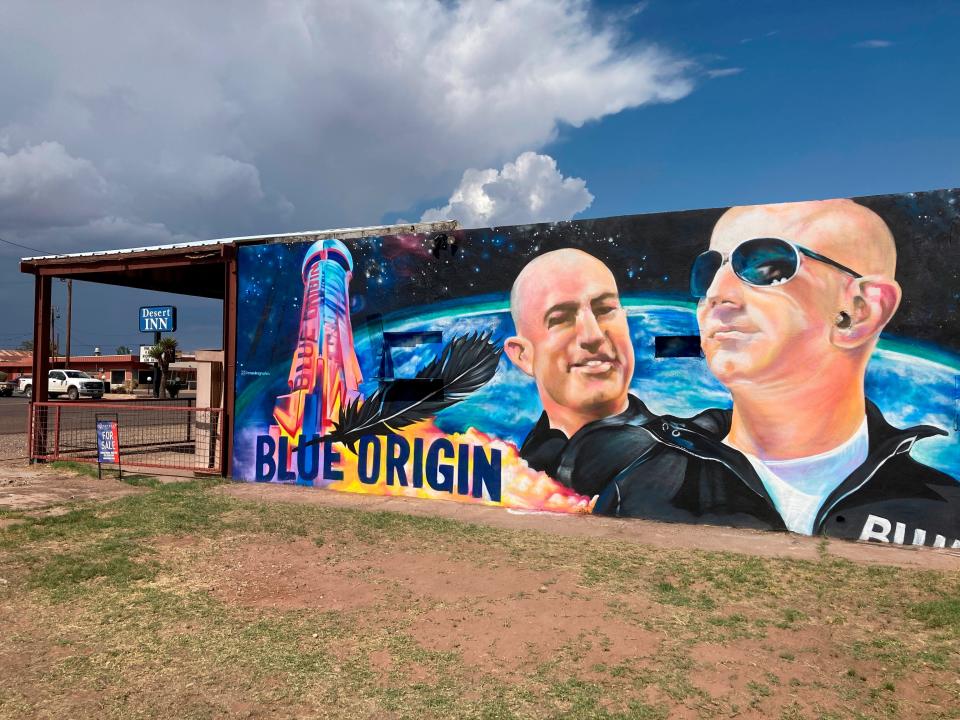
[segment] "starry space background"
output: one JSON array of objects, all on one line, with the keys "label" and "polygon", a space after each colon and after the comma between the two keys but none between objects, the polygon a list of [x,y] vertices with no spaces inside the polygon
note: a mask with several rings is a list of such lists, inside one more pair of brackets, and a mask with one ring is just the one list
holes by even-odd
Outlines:
[{"label": "starry space background", "polygon": [[[564,247],[578,247],[600,258],[614,273],[622,296],[652,293],[682,302],[689,301],[688,276],[691,260],[707,247],[712,227],[727,208],[710,209],[448,232],[447,248],[434,253],[435,235],[400,235],[364,238],[347,242],[355,263],[350,289],[351,315],[355,329],[408,309],[482,296],[507,297],[514,278],[528,261],[541,253]],[[892,229],[898,248],[897,278],[903,289],[903,302],[884,335],[924,342],[960,354],[960,333],[956,332],[960,299],[960,189],[855,198],[879,214]],[[238,330],[238,361],[250,365],[272,364],[290,353],[289,343],[281,339],[295,337],[303,288],[298,273],[306,243],[266,242],[262,245],[243,246],[240,256],[240,326]]]},{"label": "starry space background", "polygon": [[[445,234],[380,236],[347,242],[354,261],[350,303],[355,346],[364,381],[360,389],[366,396],[377,387],[383,362],[383,331],[441,331],[444,342],[457,335],[488,330],[499,342],[515,332],[507,307],[510,287],[519,270],[537,254],[564,247],[578,247],[601,259],[614,272],[626,310],[637,361],[631,389],[656,412],[687,416],[708,407],[730,407],[729,394],[711,375],[702,357],[656,358],[653,348],[655,336],[697,335],[695,306],[687,288],[690,261],[707,247],[713,225],[726,208],[704,210],[461,231]],[[926,422],[951,431],[951,436],[918,443],[914,456],[960,477],[960,420],[957,412],[960,389],[960,335],[956,332],[960,279],[958,190],[857,198],[882,216],[893,232],[898,246],[897,278],[903,287],[903,303],[886,330],[866,377],[866,390],[891,422],[902,427]],[[239,478],[250,465],[253,436],[266,431],[276,397],[287,392],[286,381],[297,337],[303,290],[300,267],[309,242],[268,242],[240,247],[237,353],[235,472]],[[542,410],[533,383],[503,357],[493,381],[468,399],[444,411],[436,420],[443,431],[456,432],[472,426],[519,444]],[[440,350],[437,345],[389,349],[396,377],[411,377]]]}]

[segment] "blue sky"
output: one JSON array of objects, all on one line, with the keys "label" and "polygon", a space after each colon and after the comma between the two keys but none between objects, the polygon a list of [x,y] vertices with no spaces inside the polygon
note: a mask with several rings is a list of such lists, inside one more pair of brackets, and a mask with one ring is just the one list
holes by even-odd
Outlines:
[{"label": "blue sky", "polygon": [[[958,185],[960,94],[957,89],[960,2],[723,2],[656,0],[644,3],[508,0],[506,4],[412,0],[385,13],[382,4],[358,0],[347,13],[337,4],[314,0],[300,16],[253,2],[224,28],[220,14],[183,2],[133,10],[122,4],[45,24],[53,11],[45,5],[10,4],[0,39],[0,238],[50,252],[141,246],[188,239],[293,231],[455,214],[470,226],[932,189]],[[140,342],[131,306],[163,303],[163,296],[76,284],[74,353]],[[0,347],[13,347],[31,335],[31,278],[17,273],[17,258],[33,252],[0,242],[0,303],[7,310]],[[184,347],[208,346],[220,323],[217,303],[177,297]],[[536,212],[522,198],[538,169],[552,201]],[[493,210],[471,207],[468,190],[483,187],[502,194]],[[65,304],[59,285],[54,303]]]},{"label": "blue sky", "polygon": [[[633,22],[650,38],[695,57],[720,57],[724,66],[743,69],[740,73],[705,82],[680,102],[631,110],[577,130],[565,129],[560,140],[548,149],[565,173],[585,177],[596,198],[589,214],[604,215],[750,203],[888,193],[956,186],[960,167],[960,137],[955,120],[960,114],[957,72],[960,68],[955,42],[960,32],[960,3],[847,2],[678,2],[651,3]],[[885,47],[862,47],[871,40],[892,43]]]},{"label": "blue sky", "polygon": [[[865,3],[673,0],[648,3],[625,23],[636,40],[655,43],[722,71],[717,77],[704,79],[681,101],[629,109],[578,128],[562,125],[557,139],[544,147],[563,174],[584,178],[596,200],[579,218],[757,203],[904,192],[955,186],[960,182],[960,100],[957,77],[960,66],[956,45],[960,32],[960,2],[871,2],[867,13]],[[616,12],[635,3],[597,2],[596,8]],[[410,214],[440,199],[426,200]]]}]

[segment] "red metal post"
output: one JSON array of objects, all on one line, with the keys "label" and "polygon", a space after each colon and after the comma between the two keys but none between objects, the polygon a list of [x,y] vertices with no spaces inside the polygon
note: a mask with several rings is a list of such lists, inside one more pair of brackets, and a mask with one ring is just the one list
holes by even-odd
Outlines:
[{"label": "red metal post", "polygon": [[48,398],[48,387],[47,378],[50,367],[50,335],[49,331],[51,311],[51,277],[35,276],[35,292],[33,357],[32,378],[32,402],[46,402]]},{"label": "red metal post", "polygon": [[225,477],[230,477],[232,469],[232,437],[234,413],[236,365],[237,301],[237,290],[238,284],[236,246],[228,245],[223,248],[225,262],[224,271],[223,333],[224,363],[223,381],[224,385],[223,402],[223,411],[220,415],[220,429],[221,445],[220,472]]},{"label": "red metal post", "polygon": [[[35,282],[34,331],[32,373],[32,387],[31,403],[45,403],[48,399],[48,374],[50,366],[50,335],[49,330],[51,314],[51,278],[36,275]],[[31,443],[31,457],[47,455],[46,441],[47,417],[48,410],[45,406],[31,407],[33,419]]]}]

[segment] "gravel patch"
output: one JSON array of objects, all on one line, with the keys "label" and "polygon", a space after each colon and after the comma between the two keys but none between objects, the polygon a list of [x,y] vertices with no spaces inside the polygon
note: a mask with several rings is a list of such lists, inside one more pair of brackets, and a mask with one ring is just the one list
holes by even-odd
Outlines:
[{"label": "gravel patch", "polygon": [[28,451],[27,446],[27,438],[25,432],[21,431],[14,434],[0,434],[0,462],[22,459],[26,459]]}]

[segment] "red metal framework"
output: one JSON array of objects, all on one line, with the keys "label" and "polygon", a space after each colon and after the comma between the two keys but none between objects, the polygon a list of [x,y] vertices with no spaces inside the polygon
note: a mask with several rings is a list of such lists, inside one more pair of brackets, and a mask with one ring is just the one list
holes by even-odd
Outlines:
[{"label": "red metal framework", "polygon": [[223,449],[223,411],[219,408],[196,408],[182,405],[87,402],[35,402],[30,405],[28,434],[30,458],[34,460],[62,460],[97,463],[96,416],[108,411],[118,416],[119,448],[124,466],[182,470],[220,475]]},{"label": "red metal framework", "polygon": [[[230,447],[234,418],[234,387],[236,371],[237,303],[238,290],[237,251],[238,246],[272,243],[312,242],[324,238],[336,238],[342,241],[376,236],[456,231],[460,227],[456,221],[437,222],[329,230],[320,232],[290,233],[172,244],[163,246],[25,258],[20,263],[21,272],[35,275],[33,378],[46,378],[50,368],[51,278],[76,279],[111,285],[218,299],[223,300],[222,346],[223,368],[222,409],[192,409],[195,429],[216,425],[216,443],[212,443],[220,474],[230,476]],[[65,447],[54,431],[58,426],[63,433],[67,416],[73,414],[58,403],[48,403],[47,383],[39,382],[31,386],[35,407],[31,407],[29,437],[31,457],[42,459],[64,456]],[[71,458],[85,460],[87,451],[76,450]],[[195,434],[187,443],[202,442]],[[208,399],[203,403],[218,404],[216,399]],[[61,442],[47,449],[46,442]],[[209,421],[200,419],[209,412]],[[156,467],[169,467],[165,461]]]}]

